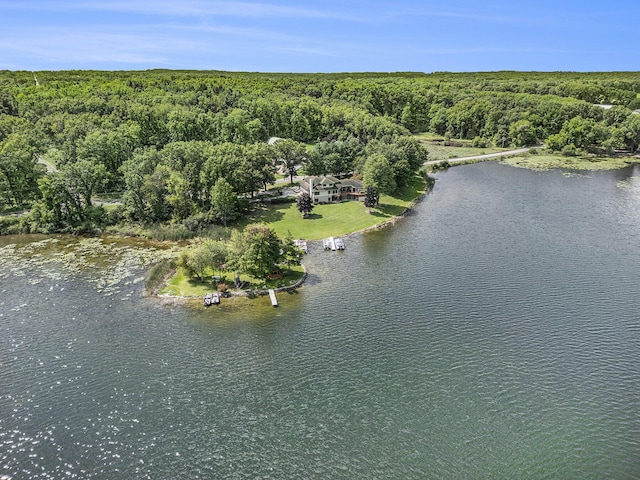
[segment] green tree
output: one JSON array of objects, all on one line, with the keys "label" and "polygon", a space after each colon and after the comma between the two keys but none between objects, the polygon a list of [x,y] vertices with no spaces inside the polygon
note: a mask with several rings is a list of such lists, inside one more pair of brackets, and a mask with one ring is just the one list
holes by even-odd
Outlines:
[{"label": "green tree", "polygon": [[364,202],[365,208],[372,208],[378,205],[379,201],[379,194],[377,190],[374,186],[370,185],[366,187]]},{"label": "green tree", "polygon": [[512,124],[509,128],[509,134],[512,139],[515,146],[523,146],[534,145],[537,141],[535,129],[529,120],[522,119]]},{"label": "green tree", "polygon": [[314,206],[311,200],[310,195],[306,192],[302,192],[297,198],[296,203],[296,207],[301,214],[303,218],[306,218],[311,211],[313,210]]},{"label": "green tree", "polygon": [[159,152],[153,147],[138,150],[134,153],[133,157],[125,162],[119,170],[124,180],[125,191],[122,197],[124,212],[125,217],[131,220],[138,221],[145,220],[148,213],[147,210],[148,200],[143,189],[145,181],[145,176],[151,175],[161,159]]},{"label": "green tree", "polygon": [[293,177],[296,173],[299,167],[304,163],[306,155],[306,148],[304,144],[290,139],[284,139],[279,141],[275,145],[275,150],[278,157],[285,170],[289,173],[290,179],[290,183],[293,184]]},{"label": "green tree", "polygon": [[228,258],[228,249],[224,242],[211,240],[206,240],[193,248],[183,250],[180,254],[176,263],[178,267],[183,268],[189,276],[196,276],[201,282],[205,281],[207,273],[218,271],[222,270]]},{"label": "green tree", "polygon": [[388,160],[383,156],[379,154],[374,154],[367,159],[363,168],[363,185],[365,188],[370,186],[375,188],[379,193],[390,194],[396,190],[396,184],[394,172]]},{"label": "green tree", "polygon": [[193,248],[195,249],[183,250],[181,251],[176,262],[176,265],[184,270],[186,274],[190,277],[196,276],[201,282],[204,282],[205,277],[208,266],[206,255],[200,248]]},{"label": "green tree", "polygon": [[[255,172],[253,177],[266,191],[268,184],[275,182],[275,176],[276,168],[273,161],[273,147],[266,143],[256,143],[247,146],[246,155],[249,160],[254,171]],[[257,189],[254,184],[254,188]]]},{"label": "green tree", "polygon": [[36,156],[37,150],[25,135],[17,133],[10,133],[0,144],[0,202],[11,205],[21,205],[38,197],[39,193],[37,180],[44,174],[45,168],[37,163]]},{"label": "green tree", "polygon": [[172,170],[165,186],[167,190],[166,201],[171,206],[172,215],[175,220],[182,220],[190,216],[193,212],[195,208],[194,201],[193,203],[189,182],[178,172]]},{"label": "green tree", "polygon": [[211,190],[211,200],[212,210],[215,216],[222,221],[224,226],[227,227],[227,220],[235,215],[238,210],[238,201],[237,196],[233,190],[232,186],[223,178],[219,178]]},{"label": "green tree", "polygon": [[209,265],[214,272],[221,272],[226,269],[226,264],[229,258],[229,249],[226,243],[222,241],[206,240],[203,245],[203,247],[206,251]]},{"label": "green tree", "polygon": [[190,141],[186,142],[173,142],[168,144],[160,151],[161,163],[167,166],[173,170],[180,173],[187,183],[185,187],[188,191],[188,195],[191,200],[202,207],[207,199],[203,197],[203,187],[201,183],[201,174],[203,166],[209,155],[212,147],[210,142],[196,141]]},{"label": "green tree", "polygon": [[290,230],[285,237],[282,242],[282,259],[287,265],[290,270],[292,265],[300,265],[302,261],[303,253],[301,249],[294,243],[293,237]]},{"label": "green tree", "polygon": [[274,230],[263,224],[251,224],[246,227],[242,233],[234,232],[231,237],[230,260],[231,266],[238,272],[247,274],[255,278],[265,280],[282,258],[282,244]]},{"label": "green tree", "polygon": [[92,207],[92,195],[99,189],[104,187],[108,181],[109,175],[105,166],[99,163],[97,164],[88,160],[80,160],[74,163],[70,163],[62,167],[60,172],[71,195],[79,195],[84,207]]},{"label": "green tree", "polygon": [[163,165],[157,165],[151,174],[144,175],[141,190],[145,205],[145,220],[151,222],[164,221],[169,219],[171,209],[166,197],[168,193],[167,184],[171,174],[171,169]]},{"label": "green tree", "polygon": [[122,125],[115,129],[107,127],[91,131],[85,137],[77,143],[77,155],[78,159],[90,160],[94,163],[102,163],[111,175],[112,188],[119,186],[119,169],[124,162],[131,157],[134,150],[139,144],[140,126],[133,122],[130,122]]},{"label": "green tree", "polygon": [[94,207],[91,202],[91,197],[94,189],[106,179],[106,169],[102,166],[95,168],[90,161],[81,161],[76,163],[66,165],[58,172],[50,174],[40,179],[39,186],[42,193],[42,201],[37,203],[33,217],[34,221],[46,229],[81,230],[92,230],[97,224],[101,222],[105,212],[102,207]]},{"label": "green tree", "polygon": [[625,142],[627,146],[632,153],[638,149],[640,145],[640,115],[636,114],[632,114],[627,117],[627,119],[622,123],[621,128],[624,133],[625,137]]}]

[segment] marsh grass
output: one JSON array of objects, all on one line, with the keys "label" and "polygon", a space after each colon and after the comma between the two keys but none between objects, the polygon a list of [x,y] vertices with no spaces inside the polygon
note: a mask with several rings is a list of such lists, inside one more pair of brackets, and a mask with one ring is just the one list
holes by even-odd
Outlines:
[{"label": "marsh grass", "polygon": [[145,277],[145,288],[147,292],[156,292],[163,284],[165,280],[175,269],[175,263],[174,259],[162,259],[161,261],[151,266]]},{"label": "marsh grass", "polygon": [[218,225],[209,225],[203,228],[194,229],[190,229],[182,224],[155,224],[147,226],[132,224],[125,224],[108,227],[105,233],[120,235],[145,238],[151,240],[162,241],[179,242],[199,238],[228,239],[230,235],[231,229]]},{"label": "marsh grass", "polygon": [[473,147],[473,140],[457,139],[448,139],[439,135],[427,132],[413,135],[413,136],[427,148],[429,155],[427,160],[431,161],[446,160],[456,158],[481,155],[493,153],[497,153],[508,150],[507,148],[489,147]]}]

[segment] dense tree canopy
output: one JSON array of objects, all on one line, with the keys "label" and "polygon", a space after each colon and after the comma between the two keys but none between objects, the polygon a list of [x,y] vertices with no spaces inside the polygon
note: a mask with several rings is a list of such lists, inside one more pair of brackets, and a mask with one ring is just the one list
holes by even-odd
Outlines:
[{"label": "dense tree canopy", "polygon": [[[36,231],[44,221],[50,228],[64,228],[93,221],[105,212],[94,208],[88,196],[106,192],[120,193],[123,202],[118,218],[140,222],[183,221],[212,211],[212,187],[223,177],[238,197],[251,197],[274,180],[277,167],[282,166],[291,180],[302,165],[308,174],[365,175],[365,166],[371,157],[384,158],[393,173],[391,186],[402,187],[427,157],[426,149],[411,136],[411,132],[432,132],[452,138],[473,139],[478,145],[519,146],[545,142],[558,151],[636,151],[640,144],[640,75],[633,73],[533,73],[507,72],[455,74],[257,74],[203,71],[111,72],[83,71],[37,72],[38,84],[34,84],[32,72],[0,72],[0,209],[38,204],[30,225]],[[65,177],[51,172],[47,178],[39,160],[48,160],[82,183],[71,184]],[[89,164],[95,167],[97,178],[83,186],[83,173]],[[270,136],[285,139],[268,146]]]}]

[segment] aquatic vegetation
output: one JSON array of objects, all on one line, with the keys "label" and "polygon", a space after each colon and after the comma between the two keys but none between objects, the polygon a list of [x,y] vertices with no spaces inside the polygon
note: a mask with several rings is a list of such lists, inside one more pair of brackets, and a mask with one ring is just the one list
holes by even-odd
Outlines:
[{"label": "aquatic vegetation", "polygon": [[611,170],[624,168],[629,166],[628,158],[622,157],[609,158],[607,157],[579,157],[539,154],[541,155],[524,155],[502,159],[501,163],[516,167],[540,171],[559,168],[560,169],[597,171],[598,170]]},{"label": "aquatic vegetation", "polygon": [[621,180],[617,182],[617,187],[625,189],[634,190],[640,193],[640,178],[638,177],[631,177],[624,180]]},{"label": "aquatic vegetation", "polygon": [[173,258],[177,255],[178,247],[170,244],[112,237],[75,238],[63,236],[30,242],[12,243],[0,248],[0,261],[4,267],[0,273],[0,278],[5,278],[10,275],[28,277],[30,283],[37,284],[46,279],[60,281],[70,280],[79,277],[95,288],[98,292],[109,295],[119,292],[124,285],[136,284],[143,280],[143,269],[163,259]]}]

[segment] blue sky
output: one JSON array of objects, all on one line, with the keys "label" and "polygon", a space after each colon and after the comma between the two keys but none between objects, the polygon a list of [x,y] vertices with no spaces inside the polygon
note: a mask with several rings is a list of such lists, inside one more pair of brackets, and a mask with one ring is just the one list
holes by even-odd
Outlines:
[{"label": "blue sky", "polygon": [[416,0],[298,0],[241,1],[189,0],[0,0],[0,70],[52,70],[75,69],[130,70],[155,68],[277,72],[434,71],[556,70],[587,71],[640,71],[640,57],[638,51],[640,4],[637,0],[528,1]]}]

